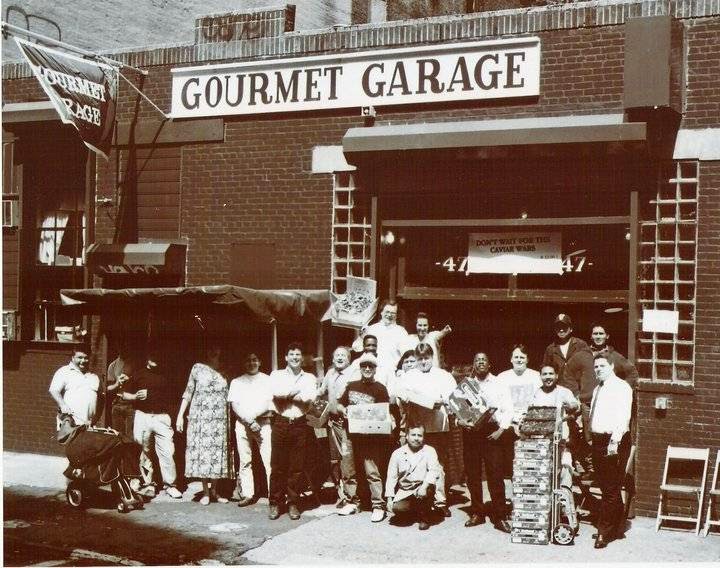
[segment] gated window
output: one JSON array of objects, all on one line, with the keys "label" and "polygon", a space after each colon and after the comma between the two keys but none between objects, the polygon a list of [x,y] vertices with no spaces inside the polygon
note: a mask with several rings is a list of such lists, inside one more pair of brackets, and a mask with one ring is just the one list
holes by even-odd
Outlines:
[{"label": "gated window", "polygon": [[677,334],[643,332],[639,334],[637,363],[641,378],[666,383],[689,384],[693,381],[696,277],[698,178],[698,162],[673,162],[661,168],[655,197],[649,201],[641,223],[639,300],[642,309],[678,311],[679,325]]}]

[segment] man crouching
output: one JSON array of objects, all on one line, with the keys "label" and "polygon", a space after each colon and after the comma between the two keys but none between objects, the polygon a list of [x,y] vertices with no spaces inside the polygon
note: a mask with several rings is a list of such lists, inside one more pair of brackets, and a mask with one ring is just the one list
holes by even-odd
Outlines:
[{"label": "man crouching", "polygon": [[426,530],[430,527],[428,521],[434,500],[435,489],[440,471],[440,467],[436,450],[432,447],[424,444],[424,437],[425,429],[423,425],[412,425],[408,428],[407,437],[407,443],[394,451],[389,462],[386,485],[387,510],[393,512],[397,517],[404,516],[409,517],[413,515],[419,521],[418,530]]}]

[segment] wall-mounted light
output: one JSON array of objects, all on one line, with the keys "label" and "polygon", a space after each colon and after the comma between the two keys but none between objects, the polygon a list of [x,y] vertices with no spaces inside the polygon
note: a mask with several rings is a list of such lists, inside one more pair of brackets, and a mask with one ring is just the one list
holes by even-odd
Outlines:
[{"label": "wall-mounted light", "polygon": [[528,214],[527,211],[522,211],[520,217],[520,218],[524,220],[528,218]]},{"label": "wall-mounted light", "polygon": [[388,230],[385,234],[381,236],[381,243],[385,245],[392,245],[395,241],[395,236],[393,232]]}]

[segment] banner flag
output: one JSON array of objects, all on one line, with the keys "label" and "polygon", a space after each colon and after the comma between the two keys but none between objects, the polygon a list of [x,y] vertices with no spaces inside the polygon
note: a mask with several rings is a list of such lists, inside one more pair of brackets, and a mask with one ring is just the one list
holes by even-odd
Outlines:
[{"label": "banner flag", "polygon": [[109,65],[85,59],[15,38],[18,47],[25,57],[38,80],[64,123],[73,125],[78,131],[84,143],[92,150],[108,159],[115,123],[116,106],[118,85],[118,69]]}]

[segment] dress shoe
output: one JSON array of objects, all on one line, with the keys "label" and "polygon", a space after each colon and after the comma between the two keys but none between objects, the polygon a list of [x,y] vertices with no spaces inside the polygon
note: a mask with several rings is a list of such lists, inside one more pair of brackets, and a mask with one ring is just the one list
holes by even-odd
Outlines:
[{"label": "dress shoe", "polygon": [[498,530],[505,533],[510,534],[511,532],[511,527],[508,521],[504,519],[500,519],[493,522],[493,526]]},{"label": "dress shoe", "polygon": [[465,523],[464,527],[471,527],[486,523],[485,517],[475,513],[473,513],[469,519]]},{"label": "dress shoe", "polygon": [[280,514],[278,506],[274,505],[270,505],[269,510],[269,514],[268,516],[270,520],[275,520],[279,518]]},{"label": "dress shoe", "polygon": [[442,516],[446,518],[450,518],[451,517],[451,513],[447,506],[443,505],[439,505],[434,507],[435,511]]},{"label": "dress shoe", "polygon": [[608,540],[604,537],[602,535],[598,535],[598,536],[595,541],[594,546],[595,549],[600,549],[605,548],[608,544]]},{"label": "dress shoe", "polygon": [[300,512],[295,504],[290,504],[288,508],[288,514],[290,519],[293,520],[299,520],[300,518]]},{"label": "dress shoe", "polygon": [[254,498],[250,497],[245,497],[240,500],[237,504],[238,507],[244,507],[253,504],[254,500]]},{"label": "dress shoe", "polygon": [[336,508],[341,509],[347,505],[348,501],[344,499],[339,499],[335,505]]},{"label": "dress shoe", "polygon": [[428,522],[424,520],[420,520],[419,524],[418,525],[418,529],[422,531],[427,530],[428,530],[430,526]]}]

